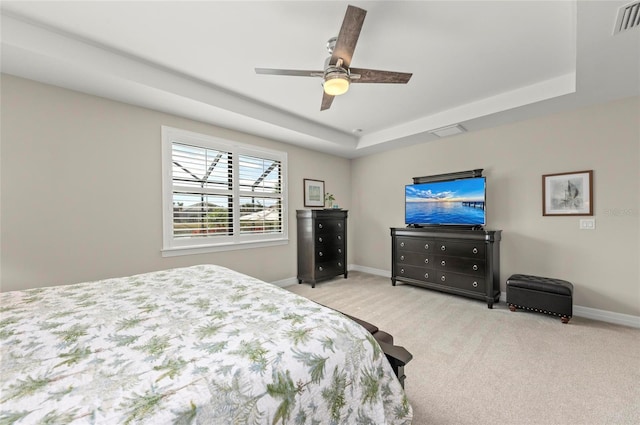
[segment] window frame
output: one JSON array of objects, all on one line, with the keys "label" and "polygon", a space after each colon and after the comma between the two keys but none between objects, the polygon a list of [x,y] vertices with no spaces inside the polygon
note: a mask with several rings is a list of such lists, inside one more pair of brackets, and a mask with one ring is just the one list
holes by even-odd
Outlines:
[{"label": "window frame", "polygon": [[[218,137],[166,126],[161,126],[162,142],[162,204],[163,242],[161,253],[163,257],[186,255],[264,247],[288,244],[288,204],[287,153],[241,143]],[[201,148],[218,150],[231,153],[233,160],[232,191],[231,191],[233,210],[232,235],[202,237],[183,240],[174,237],[173,184],[173,153],[172,148],[174,142]],[[247,195],[247,191],[241,191],[239,181],[240,176],[238,159],[240,155],[280,161],[281,187],[281,207],[282,227],[281,232],[258,234],[243,234],[240,230],[240,198]],[[264,193],[258,192],[254,194],[263,197]]]}]

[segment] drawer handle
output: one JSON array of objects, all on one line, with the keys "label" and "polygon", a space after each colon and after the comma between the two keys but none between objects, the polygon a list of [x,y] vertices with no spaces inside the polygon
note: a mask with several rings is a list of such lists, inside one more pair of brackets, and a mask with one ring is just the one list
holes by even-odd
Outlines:
[{"label": "drawer handle", "polygon": [[474,288],[478,286],[478,284],[475,280],[472,285]]},{"label": "drawer handle", "polygon": [[405,245],[404,241],[403,243],[402,241],[400,244],[401,247],[404,247]]},{"label": "drawer handle", "polygon": [[404,269],[400,269],[400,273],[403,274],[405,273],[405,270]]},{"label": "drawer handle", "polygon": [[425,244],[424,249],[427,250],[429,249],[429,244],[427,244],[429,243]]},{"label": "drawer handle", "polygon": [[475,246],[472,251],[473,254],[477,254],[478,252],[478,250]]},{"label": "drawer handle", "polygon": [[446,264],[445,260],[442,260],[441,262],[441,266],[446,266]]},{"label": "drawer handle", "polygon": [[427,257],[424,262],[426,263],[424,264],[429,264],[429,260]]},{"label": "drawer handle", "polygon": [[321,244],[323,241],[322,237],[319,237],[318,240]]},{"label": "drawer handle", "polygon": [[446,250],[446,246],[444,245],[441,246],[441,251],[445,251]]},{"label": "drawer handle", "polygon": [[474,271],[477,271],[478,270],[478,266],[474,264],[472,268],[473,268]]},{"label": "drawer handle", "polygon": [[446,279],[447,278],[443,275],[442,277],[441,275],[441,281],[443,281],[443,283]]},{"label": "drawer handle", "polygon": [[322,223],[319,223],[318,226],[321,230],[323,227]]},{"label": "drawer handle", "polygon": [[321,266],[319,266],[318,269],[319,271],[323,271],[323,267]]},{"label": "drawer handle", "polygon": [[321,257],[323,256],[323,252],[321,251],[317,254]]},{"label": "drawer handle", "polygon": [[424,275],[425,279],[428,279],[429,277],[429,273],[425,273]]},{"label": "drawer handle", "polygon": [[400,255],[400,260],[403,261],[404,261],[405,257],[402,255],[401,257]]}]

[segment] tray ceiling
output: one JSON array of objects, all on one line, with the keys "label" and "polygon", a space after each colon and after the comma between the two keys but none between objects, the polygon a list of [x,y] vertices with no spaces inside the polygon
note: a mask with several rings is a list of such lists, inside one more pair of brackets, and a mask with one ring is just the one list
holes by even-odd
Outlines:
[{"label": "tray ceiling", "polygon": [[[640,29],[612,35],[619,8],[627,3],[615,1],[512,1],[316,2],[312,1],[258,2],[24,2],[2,1],[2,72],[196,119],[213,124],[348,157],[355,157],[399,146],[437,139],[430,131],[458,123],[470,131],[568,108],[640,94]],[[322,69],[326,54],[326,40],[337,35],[348,3],[368,11],[352,61],[354,67],[410,72],[414,75],[408,85],[354,84],[347,94],[336,98],[330,110],[319,111],[322,94],[321,79],[311,78],[256,75],[254,68]]]}]

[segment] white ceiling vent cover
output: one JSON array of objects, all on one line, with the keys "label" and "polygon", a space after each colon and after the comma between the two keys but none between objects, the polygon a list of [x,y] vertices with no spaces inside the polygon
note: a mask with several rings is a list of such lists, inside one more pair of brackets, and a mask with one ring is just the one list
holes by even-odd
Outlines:
[{"label": "white ceiling vent cover", "polygon": [[640,27],[640,1],[636,1],[620,8],[619,10],[615,28],[614,29],[614,34],[616,34],[634,28]]},{"label": "white ceiling vent cover", "polygon": [[459,134],[467,131],[462,125],[458,124],[448,126],[432,130],[428,132],[439,137],[446,137]]}]

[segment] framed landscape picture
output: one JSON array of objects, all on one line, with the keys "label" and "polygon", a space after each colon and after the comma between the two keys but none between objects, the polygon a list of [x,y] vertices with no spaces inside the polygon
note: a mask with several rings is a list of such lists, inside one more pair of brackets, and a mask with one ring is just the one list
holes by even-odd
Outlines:
[{"label": "framed landscape picture", "polygon": [[542,177],[543,193],[543,216],[557,216],[574,215],[593,216],[593,170],[584,171],[543,175]]},{"label": "framed landscape picture", "polygon": [[324,207],[324,181],[309,179],[304,179],[304,207]]}]

